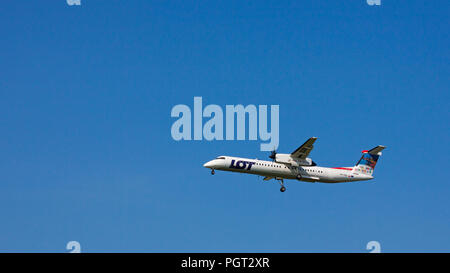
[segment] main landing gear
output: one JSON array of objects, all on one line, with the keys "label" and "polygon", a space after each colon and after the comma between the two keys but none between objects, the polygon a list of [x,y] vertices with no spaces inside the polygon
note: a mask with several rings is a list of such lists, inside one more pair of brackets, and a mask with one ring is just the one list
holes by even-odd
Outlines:
[{"label": "main landing gear", "polygon": [[215,174],[215,170],[213,169],[211,169],[211,175],[214,175]]},{"label": "main landing gear", "polygon": [[281,187],[280,190],[280,192],[285,192],[286,190],[286,188],[285,188],[283,179],[278,179]]}]

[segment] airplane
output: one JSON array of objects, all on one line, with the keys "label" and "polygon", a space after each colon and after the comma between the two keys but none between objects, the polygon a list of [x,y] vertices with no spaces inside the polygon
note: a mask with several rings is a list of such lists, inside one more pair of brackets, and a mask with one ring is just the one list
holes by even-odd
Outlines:
[{"label": "airplane", "polygon": [[374,179],[373,172],[382,150],[387,147],[379,145],[370,150],[363,150],[361,157],[354,167],[320,167],[308,156],[314,147],[313,145],[318,137],[311,137],[302,145],[290,154],[284,154],[278,153],[274,150],[269,157],[272,161],[259,160],[228,156],[220,156],[210,161],[206,162],[203,166],[210,169],[213,176],[217,170],[245,173],[264,176],[264,181],[272,179],[279,181],[281,187],[279,191],[283,192],[287,189],[284,185],[284,179],[295,179],[300,181],[311,182],[334,183],[361,181]]}]

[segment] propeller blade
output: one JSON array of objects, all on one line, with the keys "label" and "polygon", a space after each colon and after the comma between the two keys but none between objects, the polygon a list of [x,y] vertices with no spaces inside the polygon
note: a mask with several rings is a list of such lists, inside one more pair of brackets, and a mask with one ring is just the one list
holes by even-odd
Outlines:
[{"label": "propeller blade", "polygon": [[269,158],[270,158],[274,161],[276,158],[276,150],[273,150],[269,156]]}]

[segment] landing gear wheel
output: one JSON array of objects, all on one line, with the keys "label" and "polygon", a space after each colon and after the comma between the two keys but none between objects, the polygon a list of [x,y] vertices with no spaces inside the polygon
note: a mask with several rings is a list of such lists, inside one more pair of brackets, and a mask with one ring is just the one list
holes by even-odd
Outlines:
[{"label": "landing gear wheel", "polygon": [[287,189],[284,187],[284,183],[283,179],[276,179],[279,180],[280,186],[281,186],[280,191],[283,192]]},{"label": "landing gear wheel", "polygon": [[211,175],[214,175],[215,174],[215,170],[213,168],[211,171]]}]

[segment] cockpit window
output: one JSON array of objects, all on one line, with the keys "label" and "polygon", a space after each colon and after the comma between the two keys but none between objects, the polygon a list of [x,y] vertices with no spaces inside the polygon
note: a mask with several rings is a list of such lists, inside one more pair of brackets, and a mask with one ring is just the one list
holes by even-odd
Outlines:
[{"label": "cockpit window", "polygon": [[221,157],[217,157],[216,159],[225,159],[225,157],[223,156],[219,156]]}]

